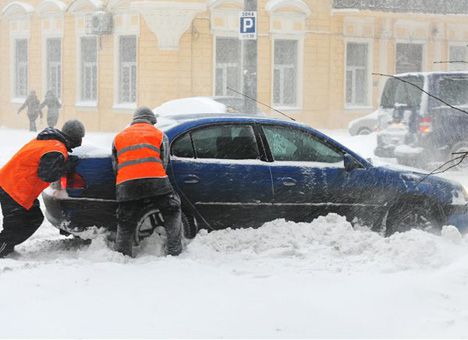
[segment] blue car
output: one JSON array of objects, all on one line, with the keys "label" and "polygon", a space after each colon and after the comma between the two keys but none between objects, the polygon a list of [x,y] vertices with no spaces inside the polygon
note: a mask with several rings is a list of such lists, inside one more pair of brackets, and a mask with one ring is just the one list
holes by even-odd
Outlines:
[{"label": "blue car", "polygon": [[[165,121],[160,127],[169,136],[171,157],[167,171],[174,187],[181,196],[185,237],[194,237],[200,228],[211,229],[257,227],[268,221],[280,218],[300,222],[308,222],[321,215],[336,213],[347,217],[350,222],[366,225],[386,235],[407,230],[411,228],[436,229],[448,223],[461,229],[468,226],[467,193],[461,185],[444,179],[415,172],[394,170],[386,167],[373,166],[370,162],[327,136],[306,125],[290,121],[268,118],[262,115],[200,116],[188,115]],[[111,231],[116,229],[116,210],[114,177],[110,155],[83,150],[77,155],[80,159],[75,171],[46,190],[43,195],[48,220],[65,233],[79,235],[91,227],[102,227]],[[142,212],[135,238],[137,244],[164,223],[157,209]]]}]

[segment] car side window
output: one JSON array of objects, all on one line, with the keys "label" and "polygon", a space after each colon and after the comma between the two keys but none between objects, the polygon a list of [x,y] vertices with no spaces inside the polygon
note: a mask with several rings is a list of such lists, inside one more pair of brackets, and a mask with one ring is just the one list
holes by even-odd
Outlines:
[{"label": "car side window", "polygon": [[255,135],[252,126],[246,125],[217,125],[193,131],[191,134],[197,158],[218,159],[232,159],[236,160],[249,159],[259,159],[260,157]]},{"label": "car side window", "polygon": [[264,126],[263,129],[273,157],[275,161],[317,162],[326,163],[337,163],[343,161],[343,155],[318,139],[303,131],[291,128],[275,126]]},{"label": "car side window", "polygon": [[190,133],[189,135],[188,133],[183,136],[179,138],[173,143],[172,147],[171,154],[178,157],[187,158],[194,158],[194,153],[192,145]]}]

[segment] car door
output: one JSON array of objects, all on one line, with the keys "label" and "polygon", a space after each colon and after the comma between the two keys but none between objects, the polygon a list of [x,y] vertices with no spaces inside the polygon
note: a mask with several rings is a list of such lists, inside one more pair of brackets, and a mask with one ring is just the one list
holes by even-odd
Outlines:
[{"label": "car door", "polygon": [[268,125],[263,125],[262,129],[271,161],[271,168],[274,193],[274,204],[282,215],[289,220],[298,221],[308,221],[320,215],[324,215],[333,212],[344,214],[350,199],[349,194],[345,190],[348,178],[344,165],[344,155],[340,150],[308,132],[292,126]]},{"label": "car door", "polygon": [[273,197],[271,175],[268,162],[262,160],[264,152],[256,136],[254,125],[248,124],[220,124],[205,126],[195,129],[176,139],[172,145],[171,152],[171,163],[176,185],[179,191],[201,218],[213,228],[238,227],[246,227],[257,226],[267,220]]}]

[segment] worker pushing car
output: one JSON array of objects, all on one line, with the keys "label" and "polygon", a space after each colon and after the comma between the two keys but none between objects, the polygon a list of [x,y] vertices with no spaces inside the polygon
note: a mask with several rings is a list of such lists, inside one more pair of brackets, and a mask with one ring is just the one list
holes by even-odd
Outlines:
[{"label": "worker pushing car", "polygon": [[153,112],[148,107],[141,107],[134,112],[132,124],[115,137],[113,145],[113,161],[116,174],[116,198],[118,202],[118,209],[117,213],[118,223],[116,242],[116,250],[124,255],[133,256],[132,247],[134,234],[141,215],[141,211],[150,206],[158,207],[162,215],[167,235],[167,253],[175,256],[180,254],[182,250],[181,237],[182,230],[180,198],[173,189],[165,170],[168,160],[168,140],[165,134],[154,126],[157,120]]},{"label": "worker pushing car", "polygon": [[4,257],[14,251],[14,247],[28,239],[40,227],[44,218],[37,198],[50,183],[58,180],[65,173],[70,162],[68,152],[81,145],[85,132],[83,124],[77,120],[70,120],[65,123],[61,129],[47,128],[38,134],[36,138],[25,145],[0,169],[0,200],[3,216],[3,229],[0,233],[0,257]]}]

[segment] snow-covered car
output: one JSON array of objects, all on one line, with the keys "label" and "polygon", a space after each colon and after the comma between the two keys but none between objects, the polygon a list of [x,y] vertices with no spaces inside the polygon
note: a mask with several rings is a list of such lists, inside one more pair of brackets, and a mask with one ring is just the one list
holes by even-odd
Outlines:
[{"label": "snow-covered car", "polygon": [[[153,112],[161,118],[169,118],[173,116],[181,117],[183,115],[208,115],[206,114],[216,115],[228,113],[238,113],[245,112],[244,107],[244,99],[240,97],[228,96],[199,96],[195,97],[187,97],[168,101],[153,109]],[[257,115],[262,113],[261,109],[257,107]]]},{"label": "snow-covered car", "polygon": [[[468,72],[421,72],[396,75],[400,79],[392,78],[387,80],[382,96],[380,110],[387,110],[390,114],[391,120],[385,119],[379,122],[379,132],[377,136],[377,147],[374,152],[377,157],[395,157],[400,164],[423,166],[428,163],[447,160],[455,152],[461,152],[468,149],[468,121],[467,114],[456,109],[466,110],[468,106]],[[428,93],[441,99],[444,103],[428,95]],[[417,86],[411,86],[408,82]],[[451,104],[454,108],[445,103]]]},{"label": "snow-covered car", "polygon": [[348,130],[351,136],[360,135],[367,135],[372,133],[378,130],[379,124],[379,111],[375,111],[370,114],[364,116],[351,121],[348,126]]},{"label": "snow-covered car", "polygon": [[[394,170],[386,167],[375,166],[352,151],[327,136],[308,126],[295,122],[270,118],[260,115],[226,115],[222,116],[173,120],[161,126],[169,138],[171,158],[167,171],[173,185],[181,197],[186,237],[193,237],[201,227],[209,230],[233,227],[257,227],[268,221],[280,218],[293,221],[311,221],[321,215],[336,213],[347,217],[348,221],[360,222],[388,235],[411,228],[438,228],[445,224],[455,225],[461,229],[468,227],[467,194],[461,185],[444,179],[415,172]],[[75,171],[43,192],[47,218],[54,225],[66,232],[79,235],[92,225],[115,231],[116,225],[115,179],[110,157],[83,147],[76,154],[80,159]],[[136,244],[163,223],[156,210],[143,210],[135,238]]]}]

